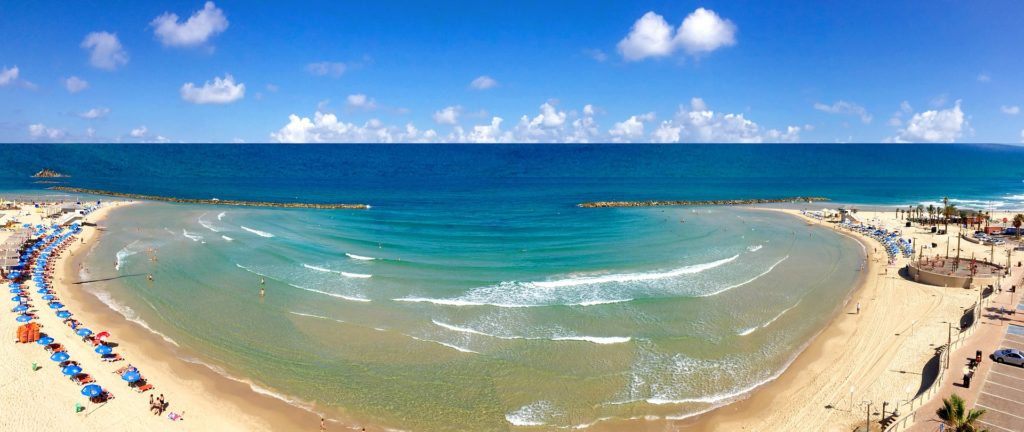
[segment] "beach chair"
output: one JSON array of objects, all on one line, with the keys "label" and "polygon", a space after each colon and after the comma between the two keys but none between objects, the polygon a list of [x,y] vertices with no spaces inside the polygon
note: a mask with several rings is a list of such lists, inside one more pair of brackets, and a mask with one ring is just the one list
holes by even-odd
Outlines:
[{"label": "beach chair", "polygon": [[83,385],[97,382],[89,374],[79,374],[71,379],[79,385]]},{"label": "beach chair", "polygon": [[65,352],[66,350],[61,344],[57,343],[53,344],[51,344],[46,347],[46,351],[50,352],[50,353]]},{"label": "beach chair", "polygon": [[143,393],[147,391],[151,390],[155,388],[152,384],[146,384],[135,388],[135,391],[139,393]]},{"label": "beach chair", "polygon": [[126,372],[131,368],[132,368],[132,365],[128,365],[128,366],[123,367],[116,370],[113,373],[120,375],[122,375]]},{"label": "beach chair", "polygon": [[121,361],[125,359],[119,354],[110,354],[109,355],[105,355],[100,359],[103,361],[108,362],[112,362]]}]

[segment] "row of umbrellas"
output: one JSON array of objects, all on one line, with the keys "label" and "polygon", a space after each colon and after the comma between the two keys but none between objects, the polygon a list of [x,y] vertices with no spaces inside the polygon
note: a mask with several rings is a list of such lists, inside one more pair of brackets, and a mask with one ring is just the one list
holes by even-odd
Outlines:
[{"label": "row of umbrellas", "polygon": [[[32,280],[39,288],[38,293],[43,294],[42,299],[48,301],[49,308],[56,311],[56,317],[65,319],[72,316],[71,312],[63,310],[64,306],[50,290],[45,278],[44,270],[48,262],[49,256],[55,248],[75,234],[80,232],[81,228],[77,224],[71,226],[67,232],[62,234],[63,229],[58,226],[52,226],[52,233],[39,239],[20,256],[19,268],[24,269],[29,263],[34,254],[38,251],[38,258],[35,262],[35,267]],[[11,310],[23,313],[15,318],[19,322],[29,322],[33,317],[24,313],[29,309],[28,304],[29,298],[23,294],[24,287],[21,283],[15,282],[10,284],[10,293],[17,294],[10,299],[18,304]],[[102,395],[104,391],[101,386],[94,384],[88,384],[81,389],[81,394],[90,398]],[[62,374],[69,377],[74,377],[82,373],[82,368],[76,364],[69,364],[61,369]],[[55,362],[67,362],[71,356],[66,352],[62,351],[51,354],[50,359]],[[105,345],[99,345],[93,350],[98,354],[103,355],[112,354],[112,347]],[[137,371],[133,373],[125,373],[121,378],[132,383],[142,378]],[[93,331],[87,328],[82,328],[75,331],[77,336],[86,337],[92,335]],[[54,339],[49,336],[43,336],[36,343],[45,346],[54,343]],[[41,225],[36,225],[37,235],[42,237],[46,232],[46,228]],[[10,278],[15,280],[23,276],[19,270],[10,274]],[[101,340],[110,335],[106,332],[101,332],[98,336]],[[32,226],[26,224],[25,229]]]}]

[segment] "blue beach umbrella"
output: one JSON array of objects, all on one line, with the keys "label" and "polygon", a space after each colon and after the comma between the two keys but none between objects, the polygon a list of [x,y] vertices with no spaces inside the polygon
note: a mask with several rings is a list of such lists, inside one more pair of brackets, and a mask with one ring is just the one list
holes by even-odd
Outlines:
[{"label": "blue beach umbrella", "polygon": [[81,394],[88,397],[94,397],[98,396],[103,393],[102,389],[99,385],[91,384],[82,388]]},{"label": "blue beach umbrella", "polygon": [[59,318],[68,318],[72,316],[72,315],[73,314],[68,311],[63,310],[56,312],[56,316]]},{"label": "blue beach umbrella", "polygon": [[48,289],[44,287],[37,290],[37,293],[42,294],[46,294],[48,291]]},{"label": "blue beach umbrella", "polygon": [[64,307],[63,303],[55,302],[54,303],[50,303],[49,306],[52,309],[59,309]]},{"label": "blue beach umbrella", "polygon": [[94,351],[99,354],[104,355],[110,354],[113,351],[111,347],[106,345],[99,345]]},{"label": "blue beach umbrella", "polygon": [[11,298],[11,301],[16,302],[28,301],[27,300],[27,298],[22,296],[15,296]]},{"label": "blue beach umbrella", "polygon": [[54,342],[53,338],[48,336],[44,336],[37,341],[37,344],[44,345],[48,345]]},{"label": "blue beach umbrella", "polygon": [[22,312],[28,310],[28,306],[24,304],[21,304],[12,309],[14,310],[12,311],[18,312]]},{"label": "blue beach umbrella", "polygon": [[14,294],[18,294],[21,293],[22,290],[19,288],[11,288],[10,291],[10,293]]},{"label": "blue beach umbrella", "polygon": [[58,362],[66,361],[71,357],[65,352],[57,352],[59,353],[55,353],[49,358],[53,361]]},{"label": "blue beach umbrella", "polygon": [[77,375],[82,372],[82,368],[76,365],[71,365],[61,370],[64,375],[71,376]]},{"label": "blue beach umbrella", "polygon": [[133,383],[140,380],[141,378],[141,374],[137,371],[130,371],[122,375],[122,379],[130,383]]},{"label": "blue beach umbrella", "polygon": [[42,299],[45,300],[49,301],[55,299],[56,297],[55,295],[51,294],[47,294],[42,296]]},{"label": "blue beach umbrella", "polygon": [[27,322],[32,320],[32,317],[28,315],[19,315],[16,319],[17,322]]},{"label": "blue beach umbrella", "polygon": [[91,329],[85,328],[81,328],[83,329],[79,329],[76,333],[78,336],[85,337],[90,335],[93,333]]}]

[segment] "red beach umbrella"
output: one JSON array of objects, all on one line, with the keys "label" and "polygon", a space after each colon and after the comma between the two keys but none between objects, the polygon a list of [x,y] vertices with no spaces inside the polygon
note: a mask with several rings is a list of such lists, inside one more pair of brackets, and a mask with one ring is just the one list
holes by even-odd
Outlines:
[{"label": "red beach umbrella", "polygon": [[96,338],[100,340],[104,340],[110,337],[110,333],[106,331],[105,331],[98,333],[96,336]]}]

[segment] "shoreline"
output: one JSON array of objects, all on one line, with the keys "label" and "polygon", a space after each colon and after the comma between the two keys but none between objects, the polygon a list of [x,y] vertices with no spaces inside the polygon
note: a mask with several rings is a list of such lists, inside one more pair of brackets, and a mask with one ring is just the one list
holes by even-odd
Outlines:
[{"label": "shoreline", "polygon": [[[174,409],[185,411],[187,420],[184,425],[195,426],[195,430],[209,429],[246,431],[253,430],[294,430],[317,427],[318,415],[268,395],[261,394],[247,384],[217,373],[210,367],[186,361],[184,349],[173,345],[153,331],[123,315],[92,293],[87,293],[88,285],[69,283],[80,280],[78,268],[103,237],[102,222],[111,211],[134,203],[124,203],[116,206],[106,206],[88,217],[97,226],[86,230],[81,237],[55,264],[54,283],[69,309],[75,311],[75,317],[95,328],[100,328],[113,333],[113,340],[121,343],[118,349],[130,363],[139,367],[156,387],[157,394],[166,394]],[[115,388],[121,399],[128,399],[142,405],[144,396],[133,394],[123,387]]]}]

